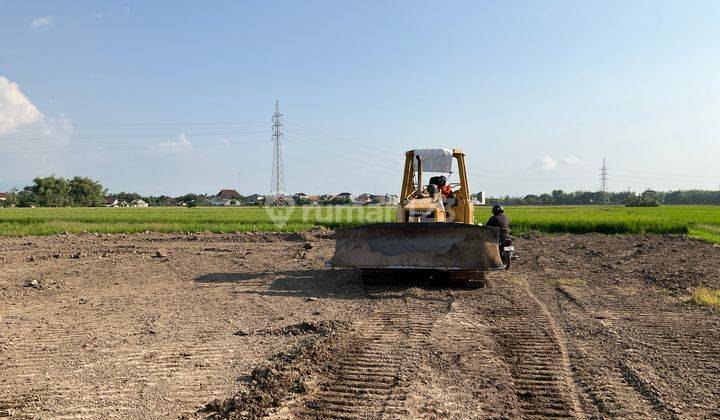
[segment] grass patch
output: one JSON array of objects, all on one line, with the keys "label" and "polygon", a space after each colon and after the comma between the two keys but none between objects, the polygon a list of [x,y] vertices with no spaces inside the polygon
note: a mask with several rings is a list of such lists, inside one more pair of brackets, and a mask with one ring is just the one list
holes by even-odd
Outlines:
[{"label": "grass patch", "polygon": [[582,287],[587,286],[587,282],[586,280],[578,279],[557,279],[550,281],[550,284],[556,286],[571,286]]},{"label": "grass patch", "polygon": [[720,225],[699,224],[692,227],[689,231],[689,236],[702,241],[710,243],[715,243],[720,244]]},{"label": "grass patch", "polygon": [[0,236],[18,236],[89,232],[94,233],[132,233],[148,231],[159,232],[206,232],[221,233],[263,231],[268,232],[298,232],[321,226],[332,228],[394,220],[395,209],[386,207],[325,207],[319,208],[303,207],[270,209],[255,207],[225,208],[202,207],[198,208],[166,207],[152,208],[45,208],[27,209],[23,208],[5,209],[0,208]]},{"label": "grass patch", "polygon": [[[694,225],[701,224],[720,226],[720,208],[712,206],[667,206],[652,208],[632,208],[616,206],[528,206],[514,207],[508,206],[505,211],[511,220],[511,226],[515,235],[533,231],[549,233],[573,233],[577,234],[593,232],[609,234],[687,234]],[[484,222],[489,216],[489,210],[479,208],[476,216],[477,222]]]},{"label": "grass patch", "polygon": [[720,290],[713,290],[708,288],[700,287],[694,289],[692,295],[692,301],[697,304],[700,305],[716,307],[720,307]]}]

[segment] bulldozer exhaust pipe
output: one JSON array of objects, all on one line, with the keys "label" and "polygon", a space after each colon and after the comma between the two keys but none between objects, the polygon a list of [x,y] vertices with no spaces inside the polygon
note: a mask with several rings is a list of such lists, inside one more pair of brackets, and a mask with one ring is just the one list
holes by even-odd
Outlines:
[{"label": "bulldozer exhaust pipe", "polygon": [[422,160],[421,156],[417,155],[416,157],[417,161],[417,195],[418,197],[422,197],[423,188],[422,177]]}]

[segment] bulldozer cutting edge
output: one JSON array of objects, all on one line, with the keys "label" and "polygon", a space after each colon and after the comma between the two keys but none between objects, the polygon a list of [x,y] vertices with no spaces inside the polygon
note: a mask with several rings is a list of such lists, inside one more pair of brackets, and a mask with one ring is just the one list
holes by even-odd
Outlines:
[{"label": "bulldozer cutting edge", "polygon": [[335,253],[330,262],[331,266],[366,269],[417,269],[440,270],[485,271],[504,269],[498,248],[499,228],[458,223],[378,223],[349,228],[337,229],[336,234],[336,244]]}]

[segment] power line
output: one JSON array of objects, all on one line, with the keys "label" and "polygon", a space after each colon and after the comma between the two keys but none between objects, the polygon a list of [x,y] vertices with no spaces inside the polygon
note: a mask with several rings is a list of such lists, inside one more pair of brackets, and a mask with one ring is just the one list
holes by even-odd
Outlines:
[{"label": "power line", "polygon": [[[303,125],[295,123],[287,123],[295,127],[301,129],[301,130],[313,132],[313,137],[322,140],[329,140],[336,144],[335,147],[342,145],[343,146],[349,146],[357,148],[357,150],[361,149],[365,149],[363,152],[369,155],[374,155],[373,159],[386,159],[387,157],[385,149],[379,149],[375,146],[370,146],[364,142],[355,140],[345,137],[338,136],[325,131],[313,128],[307,127]],[[402,155],[404,157],[404,149]],[[395,164],[395,160],[391,159]],[[318,133],[321,137],[318,137]]]},{"label": "power line", "polygon": [[[11,142],[16,141],[24,141],[36,143],[44,143],[48,144],[55,143],[61,143],[69,140],[74,141],[115,141],[138,140],[172,140],[177,136],[177,132],[172,133],[158,134],[147,134],[141,133],[131,134],[93,135],[89,134],[81,135],[69,134],[65,136],[68,138],[33,136],[35,137],[26,136],[10,135],[6,137],[1,137],[0,139]],[[266,129],[264,130],[240,131],[214,132],[202,132],[188,131],[184,134],[197,138],[212,137],[228,137],[257,134],[262,133],[267,133]]]},{"label": "power line", "polygon": [[[336,162],[346,162],[353,160],[360,163],[364,166],[370,166],[395,172],[402,171],[402,166],[398,161],[388,160],[383,161],[359,152],[351,152],[339,150],[339,148],[346,145],[339,143],[330,147],[318,147],[316,154],[328,154],[336,156],[341,159]],[[310,138],[302,134],[297,133],[293,135],[292,140],[288,141],[288,146],[300,143],[310,146],[318,146],[313,140],[326,141],[329,140],[315,137]],[[348,165],[347,170],[351,169],[356,165]]]},{"label": "power line", "polygon": [[186,122],[179,121],[175,122],[166,121],[148,122],[127,121],[117,122],[80,122],[68,120],[63,120],[59,121],[42,121],[26,122],[0,121],[0,125],[11,126],[16,129],[43,127],[50,125],[61,123],[66,123],[74,127],[141,127],[156,126],[160,127],[173,126],[236,126],[257,125],[266,124],[268,121],[229,121],[207,122],[194,121]]},{"label": "power line", "polygon": [[[69,145],[57,145],[50,147],[31,148],[32,150],[12,148],[8,148],[7,153],[11,153],[15,155],[36,155],[39,153],[80,153],[84,152],[88,153],[125,152],[139,152],[156,151],[163,144],[157,144],[138,146],[123,146],[125,145],[109,146],[105,145],[93,147],[67,144]],[[216,149],[220,146],[236,146],[250,144],[267,143],[267,140],[251,140],[249,141],[230,141],[220,144],[210,143],[196,144],[194,143],[183,146],[183,148],[192,149]]]}]

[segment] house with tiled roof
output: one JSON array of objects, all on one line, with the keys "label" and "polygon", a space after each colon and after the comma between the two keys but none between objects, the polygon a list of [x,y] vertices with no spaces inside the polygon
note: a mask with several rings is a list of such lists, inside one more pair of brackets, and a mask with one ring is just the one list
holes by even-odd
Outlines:
[{"label": "house with tiled roof", "polygon": [[232,189],[222,189],[219,193],[215,195],[216,198],[224,200],[238,200],[242,198],[242,197],[236,190]]}]

